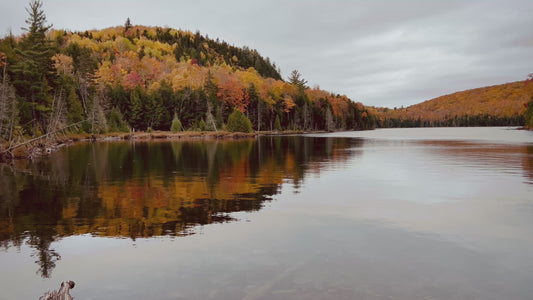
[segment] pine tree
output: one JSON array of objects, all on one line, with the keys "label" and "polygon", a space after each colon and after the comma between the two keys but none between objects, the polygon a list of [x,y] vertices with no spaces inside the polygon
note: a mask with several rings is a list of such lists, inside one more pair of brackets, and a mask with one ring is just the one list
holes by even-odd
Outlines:
[{"label": "pine tree", "polygon": [[130,28],[131,30],[132,26],[132,25],[129,17],[128,17],[125,23],[124,28],[125,26],[124,33],[127,33]]},{"label": "pine tree", "polygon": [[307,80],[303,79],[301,74],[296,70],[293,70],[289,78],[289,82],[294,85],[296,86],[302,91],[309,87],[306,86],[307,83]]},{"label": "pine tree", "polygon": [[52,78],[52,62],[53,48],[50,42],[46,38],[46,32],[50,29],[52,25],[46,25],[46,17],[42,8],[42,2],[38,0],[30,2],[29,7],[25,10],[29,13],[29,17],[25,22],[30,26],[27,28],[22,28],[29,33],[21,43],[20,49],[17,49],[17,53],[21,58],[20,62],[14,66],[15,79],[14,83],[17,90],[18,94],[24,102],[20,104],[21,112],[21,122],[28,133],[32,132],[35,136],[39,128],[43,130],[48,122],[49,114],[51,110],[51,98],[49,92],[51,89],[49,82]]}]

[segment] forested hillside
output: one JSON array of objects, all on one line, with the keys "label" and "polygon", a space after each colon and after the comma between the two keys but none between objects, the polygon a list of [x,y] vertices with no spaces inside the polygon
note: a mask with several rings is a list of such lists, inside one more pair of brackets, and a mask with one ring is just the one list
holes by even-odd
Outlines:
[{"label": "forested hillside", "polygon": [[422,127],[445,126],[521,126],[525,124],[525,112],[532,95],[527,90],[527,82],[522,81],[468,90],[443,96],[401,109],[375,108],[377,122],[379,127]]},{"label": "forested hillside", "polygon": [[21,36],[8,35],[0,40],[0,49],[2,73],[0,91],[0,136],[7,141],[17,137],[39,136],[69,126],[69,130],[93,133],[136,130],[170,130],[173,120],[177,129],[210,130],[225,128],[230,114],[235,110],[242,112],[250,121],[254,130],[279,130],[286,129],[309,130],[364,129],[373,127],[373,119],[362,104],[352,102],[349,98],[306,86],[306,82],[298,72],[294,71],[287,82],[282,80],[278,68],[268,58],[264,58],[255,50],[237,47],[190,31],[156,27],[134,26],[128,18],[124,26],[79,32],[52,29],[48,24],[40,0],[29,3],[26,33]]}]

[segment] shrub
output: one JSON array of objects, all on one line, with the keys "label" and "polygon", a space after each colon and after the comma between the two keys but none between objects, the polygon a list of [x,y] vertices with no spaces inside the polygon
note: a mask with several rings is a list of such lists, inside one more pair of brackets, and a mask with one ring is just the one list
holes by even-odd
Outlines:
[{"label": "shrub", "polygon": [[199,123],[198,127],[200,131],[206,131],[207,129],[207,127],[205,122],[202,118]]},{"label": "shrub", "polygon": [[174,118],[171,125],[170,131],[173,132],[178,132],[182,131],[182,125],[179,119],[178,119],[177,115],[174,115]]},{"label": "shrub", "polygon": [[243,113],[238,110],[234,109],[234,110],[230,115],[228,118],[228,121],[226,126],[228,131],[233,132],[245,132],[247,133],[252,132],[252,126],[251,122]]}]

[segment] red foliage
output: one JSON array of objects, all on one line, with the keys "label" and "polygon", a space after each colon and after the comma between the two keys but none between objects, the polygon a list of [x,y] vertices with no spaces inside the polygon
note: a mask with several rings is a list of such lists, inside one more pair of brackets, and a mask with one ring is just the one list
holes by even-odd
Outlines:
[{"label": "red foliage", "polygon": [[126,75],[122,84],[125,89],[131,90],[138,86],[143,86],[143,82],[142,78],[138,72],[132,71]]},{"label": "red foliage", "polygon": [[229,106],[237,109],[242,112],[245,112],[249,103],[249,96],[245,87],[239,82],[236,79],[232,78],[225,82],[218,85],[218,89],[217,96],[223,103]]}]

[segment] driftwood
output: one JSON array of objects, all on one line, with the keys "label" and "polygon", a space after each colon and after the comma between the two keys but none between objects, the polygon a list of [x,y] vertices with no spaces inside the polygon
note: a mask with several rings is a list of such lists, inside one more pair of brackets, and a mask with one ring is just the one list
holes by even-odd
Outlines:
[{"label": "driftwood", "polygon": [[61,283],[60,289],[57,291],[55,290],[51,292],[49,291],[39,298],[39,300],[71,300],[74,298],[69,294],[69,290],[74,288],[75,284],[73,281],[66,281]]},{"label": "driftwood", "polygon": [[67,126],[52,132],[47,133],[38,137],[34,138],[19,144],[10,147],[1,152],[0,153],[1,154],[9,153],[14,150],[18,148],[42,139],[48,137],[66,129],[70,127],[78,125],[86,121],[84,120],[79,122],[78,122]]}]

